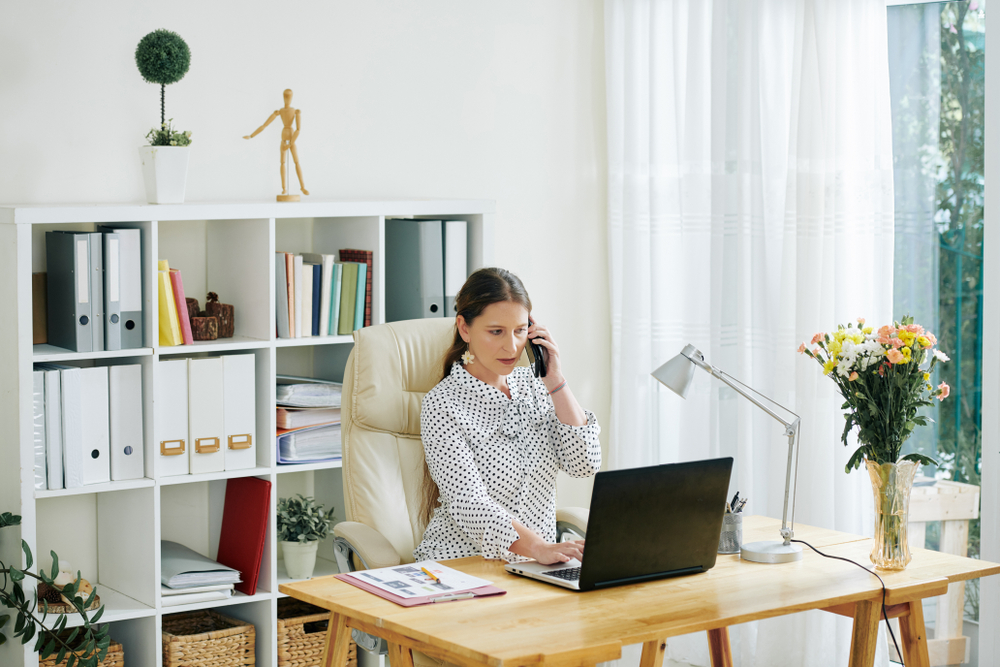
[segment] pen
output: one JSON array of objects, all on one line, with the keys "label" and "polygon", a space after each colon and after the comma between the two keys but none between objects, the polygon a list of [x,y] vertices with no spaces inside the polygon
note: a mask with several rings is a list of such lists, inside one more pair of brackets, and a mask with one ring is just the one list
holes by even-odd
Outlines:
[{"label": "pen", "polygon": [[475,593],[465,593],[461,594],[448,595],[429,599],[433,603],[448,601],[467,599],[475,597]]},{"label": "pen", "polygon": [[427,575],[432,578],[435,582],[441,584],[440,580],[437,576],[427,569],[421,566],[421,570]]}]

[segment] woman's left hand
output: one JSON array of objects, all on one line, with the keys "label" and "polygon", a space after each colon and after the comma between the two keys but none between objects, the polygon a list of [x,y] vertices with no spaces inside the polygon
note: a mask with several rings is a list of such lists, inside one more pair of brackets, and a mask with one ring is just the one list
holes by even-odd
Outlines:
[{"label": "woman's left hand", "polygon": [[542,379],[549,391],[563,382],[559,349],[548,329],[536,322],[528,327],[528,339],[546,349],[546,374]]}]

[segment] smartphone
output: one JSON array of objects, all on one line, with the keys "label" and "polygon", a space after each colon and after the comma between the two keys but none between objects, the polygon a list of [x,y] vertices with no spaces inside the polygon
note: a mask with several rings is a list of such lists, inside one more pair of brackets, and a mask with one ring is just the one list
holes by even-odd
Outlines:
[{"label": "smartphone", "polygon": [[[547,366],[546,361],[547,353],[543,347],[535,343],[529,338],[527,342],[527,350],[530,364],[532,364],[535,377],[545,377],[547,370]],[[529,326],[535,324],[529,317]]]}]

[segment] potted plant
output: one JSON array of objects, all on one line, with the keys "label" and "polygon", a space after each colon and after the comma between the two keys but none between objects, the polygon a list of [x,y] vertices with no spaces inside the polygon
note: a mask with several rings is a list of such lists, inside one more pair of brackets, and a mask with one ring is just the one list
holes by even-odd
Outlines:
[{"label": "potted plant", "polygon": [[138,44],[135,54],[136,65],[145,81],[161,85],[161,124],[145,135],[149,144],[139,148],[148,203],[182,203],[184,198],[191,137],[191,133],[176,131],[165,117],[165,86],[178,81],[187,73],[190,63],[190,50],[185,41],[176,33],[165,30],[156,30],[146,35]]},{"label": "potted plant", "polygon": [[293,579],[311,579],[315,564],[318,542],[328,536],[333,511],[327,511],[311,497],[305,497],[296,493],[296,497],[279,499],[277,509],[277,519],[278,537],[281,545],[287,573]]},{"label": "potted plant", "polygon": [[932,405],[932,399],[945,400],[951,391],[944,381],[934,388],[931,379],[937,363],[950,361],[948,356],[936,348],[937,338],[907,316],[902,321],[878,328],[866,326],[864,318],[840,327],[833,333],[817,333],[808,345],[804,343],[798,349],[822,365],[824,374],[833,380],[844,399],[845,424],[840,438],[846,447],[849,435],[856,427],[859,445],[846,466],[847,472],[864,465],[869,473],[875,500],[875,531],[870,559],[878,569],[903,570],[911,559],[907,531],[909,498],[915,474],[920,465],[937,465],[933,459],[918,453],[902,454],[903,444],[917,426],[927,426],[928,418],[918,413],[920,408]]},{"label": "potted plant", "polygon": [[[108,624],[96,625],[105,610],[101,605],[89,616],[88,611],[97,600],[96,590],[77,573],[75,577],[60,571],[59,560],[55,552],[51,552],[53,561],[50,574],[40,568],[37,574],[29,571],[33,564],[32,552],[23,539],[20,545],[24,555],[24,569],[0,562],[0,612],[7,610],[17,614],[13,637],[19,637],[23,645],[36,638],[34,649],[42,660],[56,654],[56,665],[65,663],[82,667],[96,667],[105,658],[111,642]],[[66,627],[68,619],[67,614],[57,614],[54,622],[46,623],[50,603],[43,598],[36,601],[30,590],[26,593],[23,582],[28,578],[43,583],[68,605],[81,617],[82,625],[70,634]],[[5,512],[0,515],[0,528],[19,525],[22,517]],[[10,619],[10,614],[0,613],[0,645],[8,640],[2,630]]]}]

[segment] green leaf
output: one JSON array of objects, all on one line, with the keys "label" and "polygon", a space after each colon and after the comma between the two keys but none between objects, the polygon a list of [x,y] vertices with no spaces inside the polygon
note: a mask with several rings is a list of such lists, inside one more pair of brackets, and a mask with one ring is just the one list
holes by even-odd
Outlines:
[{"label": "green leaf", "polygon": [[51,656],[55,651],[56,646],[56,642],[54,638],[51,638],[40,653],[40,658],[45,659]]},{"label": "green leaf", "polygon": [[59,573],[58,562],[58,556],[55,551],[50,551],[52,558],[51,574],[50,575],[52,581],[57,577]]},{"label": "green leaf", "polygon": [[100,618],[103,614],[105,610],[105,606],[101,606],[90,618],[90,623],[97,623]]},{"label": "green leaf", "polygon": [[937,466],[938,462],[930,457],[917,453],[912,453],[904,456],[899,460],[905,460],[914,461],[922,465],[930,465]]},{"label": "green leaf", "polygon": [[0,629],[2,629],[4,625],[8,622],[10,618],[10,614],[4,614],[0,615]]},{"label": "green leaf", "polygon": [[864,447],[862,446],[857,449],[852,455],[845,468],[845,473],[850,473],[851,471],[860,467],[864,454]]},{"label": "green leaf", "polygon": [[65,658],[68,649],[64,644],[59,650],[56,660],[56,665],[61,664]]},{"label": "green leaf", "polygon": [[29,546],[26,541],[22,539],[21,543],[23,552],[24,552],[26,560],[25,569],[31,568],[33,564],[33,557]]}]

